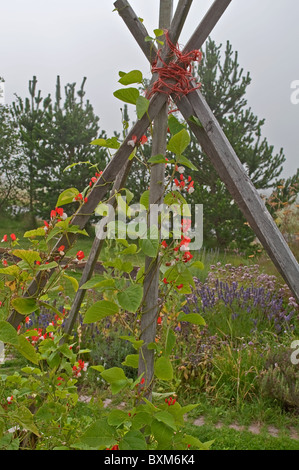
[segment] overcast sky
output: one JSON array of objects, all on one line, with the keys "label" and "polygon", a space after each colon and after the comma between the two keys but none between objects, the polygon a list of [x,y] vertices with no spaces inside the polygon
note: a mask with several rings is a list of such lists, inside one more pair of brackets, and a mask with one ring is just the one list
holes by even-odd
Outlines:
[{"label": "overcast sky", "polygon": [[[0,75],[5,78],[5,93],[7,105],[13,101],[15,93],[23,97],[27,96],[28,82],[35,74],[43,96],[55,92],[56,75],[60,75],[62,85],[75,82],[80,86],[83,76],[87,77],[86,94],[100,119],[101,128],[111,134],[120,128],[121,117],[120,112],[121,103],[112,94],[118,87],[118,72],[140,69],[146,77],[151,77],[148,63],[118,14],[114,11],[113,0],[53,0],[49,1],[33,0],[0,0],[1,14],[0,41]],[[240,66],[251,73],[252,81],[248,93],[248,103],[259,118],[265,118],[264,135],[278,152],[282,146],[287,156],[283,176],[292,176],[299,166],[299,106],[291,103],[291,83],[299,78],[299,56],[298,52],[299,36],[298,20],[299,16],[299,0],[233,0],[211,35],[217,43],[231,42],[234,50],[238,50]],[[159,0],[131,0],[131,4],[138,16],[144,18],[144,23],[150,34],[158,26]],[[179,43],[185,44],[212,3],[212,0],[194,0]]]}]

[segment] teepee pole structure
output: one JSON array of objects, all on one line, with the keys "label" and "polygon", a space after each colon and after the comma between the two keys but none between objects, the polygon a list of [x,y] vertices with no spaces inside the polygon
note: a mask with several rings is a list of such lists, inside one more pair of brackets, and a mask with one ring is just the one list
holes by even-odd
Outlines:
[{"label": "teepee pole structure", "polygon": [[[195,89],[189,95],[180,97],[172,97],[203,149],[210,159],[270,257],[299,302],[299,265],[291,251],[274,222],[228,140],[201,93]],[[155,93],[150,101],[148,112],[134,125],[121,146],[109,163],[89,194],[88,202],[81,207],[70,222],[82,229],[91,217],[99,202],[103,201],[113,185],[121,168],[128,162],[132,149],[129,143],[134,135],[139,140],[167,102],[168,96],[163,93]],[[127,0],[116,0],[115,6],[151,65],[155,59],[157,51],[153,43],[146,42],[147,31],[143,24],[133,10]],[[182,52],[184,53],[201,48],[208,37],[228,7],[232,0],[215,0]],[[179,0],[170,31],[168,36],[172,42],[176,43],[188,13],[192,0]],[[40,271],[30,284],[24,296],[29,297],[35,297],[42,291],[54,270],[48,272]],[[59,245],[65,245],[65,252],[69,249],[76,238],[75,234],[68,234],[68,238],[64,235],[60,237],[52,251],[49,261],[56,257]],[[24,320],[24,316],[14,311],[7,320],[16,328]],[[196,117],[201,125],[195,124],[191,117]]]}]

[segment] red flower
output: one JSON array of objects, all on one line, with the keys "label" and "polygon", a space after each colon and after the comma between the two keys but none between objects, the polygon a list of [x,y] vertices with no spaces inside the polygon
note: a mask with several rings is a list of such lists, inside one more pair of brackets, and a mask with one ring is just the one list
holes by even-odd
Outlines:
[{"label": "red flower", "polygon": [[76,256],[78,260],[82,260],[85,256],[84,252],[82,251],[78,251]]},{"label": "red flower", "polygon": [[36,261],[35,264],[37,265],[41,265],[41,262],[40,261]]},{"label": "red flower", "polygon": [[165,240],[163,240],[161,244],[163,247],[163,248],[167,248],[168,245],[167,244]]},{"label": "red flower", "polygon": [[65,248],[64,244],[63,246],[62,244],[58,249],[59,254],[60,252],[64,252]]},{"label": "red flower", "polygon": [[183,284],[179,284],[181,285],[176,286],[178,290],[182,289],[183,288]]},{"label": "red flower", "polygon": [[60,217],[62,217],[64,212],[63,208],[58,208],[56,207],[55,209],[57,213]]},{"label": "red flower", "polygon": [[51,219],[56,217],[57,214],[55,210],[52,210],[50,214],[50,217]]},{"label": "red flower", "polygon": [[185,263],[189,261],[193,258],[193,255],[188,251],[189,252],[185,252],[183,256],[183,259]]},{"label": "red flower", "polygon": [[84,199],[84,203],[87,203],[88,202],[88,198],[86,196]]},{"label": "red flower", "polygon": [[177,187],[181,185],[180,184],[179,182],[175,177],[174,182]]},{"label": "red flower", "polygon": [[157,320],[157,324],[160,325],[161,325],[162,321],[162,318],[159,316]]},{"label": "red flower", "polygon": [[11,404],[13,400],[13,396],[9,396],[8,398],[7,396],[7,403],[10,405]]},{"label": "red flower", "polygon": [[16,236],[13,232],[10,236],[11,240],[14,241],[16,240]]},{"label": "red flower", "polygon": [[7,242],[8,236],[7,238],[7,234],[5,234],[2,239],[1,242]]},{"label": "red flower", "polygon": [[145,145],[143,144],[147,143],[148,140],[146,136],[144,135],[143,135],[140,140],[141,145]]},{"label": "red flower", "polygon": [[74,197],[75,201],[77,201],[81,200],[82,202],[83,198],[83,197],[81,193],[79,193],[76,197],[75,195],[75,199]]},{"label": "red flower", "polygon": [[163,280],[164,285],[165,284],[169,284],[169,283],[165,277]]}]

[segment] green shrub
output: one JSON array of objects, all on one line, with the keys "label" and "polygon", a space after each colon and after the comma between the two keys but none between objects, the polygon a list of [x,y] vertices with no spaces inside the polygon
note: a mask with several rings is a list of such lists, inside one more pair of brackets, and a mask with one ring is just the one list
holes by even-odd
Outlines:
[{"label": "green shrub", "polygon": [[268,359],[266,363],[265,369],[261,372],[259,381],[261,389],[263,395],[276,400],[281,404],[281,406],[287,410],[299,411],[299,366],[291,363],[291,358],[292,350],[285,348],[284,349],[271,355]]}]

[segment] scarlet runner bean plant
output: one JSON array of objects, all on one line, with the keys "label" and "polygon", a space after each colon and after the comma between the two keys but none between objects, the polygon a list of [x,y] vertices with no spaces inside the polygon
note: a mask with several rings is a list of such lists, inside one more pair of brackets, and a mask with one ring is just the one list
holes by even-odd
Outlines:
[{"label": "scarlet runner bean plant", "polygon": [[[190,248],[191,217],[182,218],[179,239],[170,231],[168,239],[150,238],[151,231],[147,232],[147,236],[130,242],[118,233],[115,241],[118,251],[108,250],[112,257],[103,263],[106,271],[102,278],[94,277],[79,288],[96,290],[99,300],[85,311],[81,308],[84,324],[100,323],[104,318],[118,315],[127,334],[120,337],[120,341],[129,341],[137,353],[127,356],[123,364],[107,369],[101,365],[91,366],[111,388],[112,395],[126,392],[128,410],[102,411],[100,417],[85,428],[69,416],[78,403],[77,382],[88,367],[83,355],[89,351],[81,350],[73,336],[65,338],[62,324],[68,313],[66,309],[60,311],[51,300],[60,292],[62,280],[68,280],[76,292],[79,286],[77,279],[69,274],[69,268],[75,268],[86,257],[80,246],[75,257],[65,260],[65,245],[60,245],[53,253],[53,246],[63,234],[68,240],[69,234],[87,236],[87,232],[71,224],[72,217],[68,216],[64,209],[67,204],[76,203],[79,209],[88,202],[89,193],[102,173],[97,167],[84,191],[74,188],[65,189],[59,197],[57,203],[41,227],[24,233],[24,237],[30,240],[31,246],[26,250],[19,248],[20,241],[14,236],[4,236],[2,242],[7,249],[0,272],[5,278],[1,282],[0,339],[24,357],[30,364],[11,376],[1,375],[2,386],[0,400],[0,448],[28,447],[43,448],[123,450],[136,449],[208,449],[212,443],[202,443],[197,439],[184,433],[184,415],[199,405],[181,406],[175,391],[172,356],[176,340],[176,328],[182,321],[204,326],[204,319],[197,313],[186,315],[182,308],[194,284],[193,276],[195,271],[203,268],[202,264],[194,260]],[[147,346],[155,351],[155,376],[160,392],[154,392],[153,403],[146,399],[145,379],[143,375],[135,379],[127,378],[121,365],[138,369],[138,355],[142,353],[139,326],[143,295],[144,266],[140,268],[134,279],[131,274],[134,266],[123,256],[137,253],[158,259],[160,271],[160,295],[158,300],[157,333],[156,341]],[[167,146],[167,155],[158,155],[145,162],[142,148],[149,141],[146,135],[138,141],[134,135],[127,145],[132,146],[131,159],[138,158],[146,166],[165,163],[168,175],[165,188],[164,205],[187,205],[187,198],[194,190],[194,183],[185,170],[195,168],[183,154],[191,139],[186,126],[172,115],[169,119],[170,139]],[[114,94],[117,98],[136,105],[138,118],[147,113],[148,102],[137,89],[125,88]],[[53,312],[54,319],[44,330],[26,328],[32,314],[38,315],[42,308]],[[26,296],[28,287],[38,272],[48,276],[44,286],[33,296]],[[90,144],[106,148],[108,152],[118,149],[121,144],[115,136],[111,139],[98,139]],[[25,317],[25,321],[16,331],[6,320],[14,310]],[[128,85],[141,80],[141,72],[135,71],[121,75],[120,83]],[[129,206],[123,204],[122,195],[130,196],[130,190],[122,188],[118,194],[119,210],[130,216]],[[139,198],[149,212],[148,191]],[[16,438],[10,431],[11,427],[18,431]],[[44,434],[54,442],[45,442]],[[100,205],[109,203],[109,198]],[[34,443],[28,438],[33,435]],[[100,208],[96,213],[102,215]],[[108,238],[107,246],[112,243]]]}]

